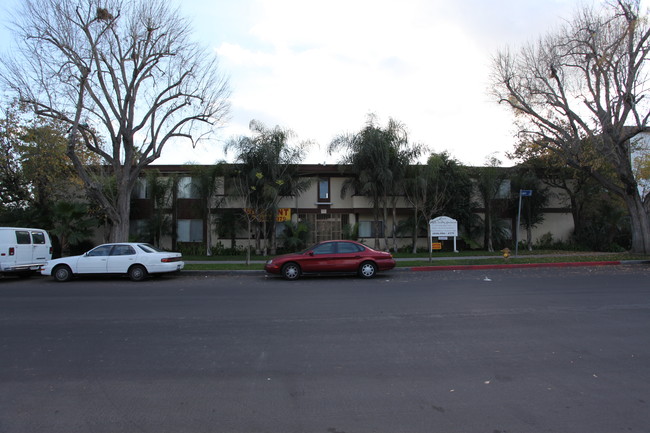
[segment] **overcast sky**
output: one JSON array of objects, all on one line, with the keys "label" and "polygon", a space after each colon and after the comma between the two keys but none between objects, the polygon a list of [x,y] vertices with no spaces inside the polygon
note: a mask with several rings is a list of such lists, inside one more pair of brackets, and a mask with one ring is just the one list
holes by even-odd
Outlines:
[{"label": "overcast sky", "polygon": [[[505,165],[513,164],[504,156],[515,144],[511,113],[491,99],[488,90],[491,57],[501,48],[517,46],[540,36],[571,16],[580,4],[592,4],[598,0],[200,0],[174,0],[194,23],[195,36],[217,52],[222,69],[229,77],[232,90],[230,121],[221,131],[217,143],[204,143],[194,150],[188,145],[166,148],[158,163],[172,164],[190,162],[210,163],[233,156],[223,154],[223,143],[233,136],[247,134],[249,120],[256,119],[271,127],[277,125],[294,130],[297,141],[313,141],[304,163],[337,162],[337,156],[327,156],[327,146],[338,134],[360,131],[369,113],[375,113],[384,126],[390,117],[401,122],[408,128],[411,141],[426,144],[435,152],[447,151],[466,165],[484,165],[486,158],[495,152]],[[11,8],[21,0],[2,0],[1,9]],[[11,36],[2,28],[1,41]]]}]

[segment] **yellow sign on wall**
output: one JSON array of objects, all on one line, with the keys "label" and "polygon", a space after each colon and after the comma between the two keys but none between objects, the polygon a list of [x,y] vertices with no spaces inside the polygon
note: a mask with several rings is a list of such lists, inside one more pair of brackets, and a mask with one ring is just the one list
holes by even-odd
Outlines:
[{"label": "yellow sign on wall", "polygon": [[440,242],[436,242],[432,243],[432,249],[435,250],[442,250],[442,245],[444,245]]},{"label": "yellow sign on wall", "polygon": [[[276,222],[283,222],[291,220],[291,208],[279,208],[276,217]],[[257,213],[257,215],[253,209],[246,208],[245,211],[248,215],[252,216],[254,220],[262,222],[267,220],[266,214],[262,213]]]},{"label": "yellow sign on wall", "polygon": [[278,211],[276,218],[276,222],[283,222],[290,221],[291,219],[291,208],[279,208]]}]

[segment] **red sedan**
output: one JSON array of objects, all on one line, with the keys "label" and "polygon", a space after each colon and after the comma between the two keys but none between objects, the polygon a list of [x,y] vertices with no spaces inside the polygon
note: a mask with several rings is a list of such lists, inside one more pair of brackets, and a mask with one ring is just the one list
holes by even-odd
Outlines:
[{"label": "red sedan", "polygon": [[390,253],[377,251],[357,242],[345,240],[333,240],[319,243],[302,252],[278,256],[268,261],[265,266],[265,271],[274,274],[280,274],[288,280],[294,280],[298,278],[304,273],[348,272],[356,273],[363,278],[373,278],[378,271],[390,270],[395,267],[395,261]]}]

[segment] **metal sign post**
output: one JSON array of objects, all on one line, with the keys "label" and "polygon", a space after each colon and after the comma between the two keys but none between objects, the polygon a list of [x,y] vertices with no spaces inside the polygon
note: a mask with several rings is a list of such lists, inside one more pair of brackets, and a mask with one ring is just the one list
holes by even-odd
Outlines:
[{"label": "metal sign post", "polygon": [[528,197],[532,196],[532,190],[519,190],[519,200],[518,209],[517,222],[515,232],[515,257],[518,257],[518,245],[519,237],[520,219],[521,213],[522,197]]}]

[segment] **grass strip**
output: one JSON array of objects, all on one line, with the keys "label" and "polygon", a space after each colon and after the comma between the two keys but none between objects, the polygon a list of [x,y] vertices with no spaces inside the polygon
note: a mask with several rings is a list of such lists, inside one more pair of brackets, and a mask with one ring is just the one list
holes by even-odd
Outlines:
[{"label": "grass strip", "polygon": [[[522,255],[516,258],[511,257],[506,260],[501,257],[494,257],[494,256],[483,258],[465,258],[438,260],[435,259],[430,262],[424,258],[409,260],[401,260],[397,262],[397,268],[436,267],[478,265],[526,264],[534,264],[576,262],[595,262],[618,261],[650,261],[650,256],[641,256],[624,253],[602,254],[578,254],[565,255],[567,252],[562,252],[562,255],[555,255],[539,257],[529,257]],[[262,271],[264,266],[262,263],[252,263],[248,265],[240,263],[186,263],[185,270],[202,271],[200,270],[237,271],[247,270],[254,271]],[[193,260],[206,260],[207,259],[198,257]],[[186,257],[185,260],[192,260]],[[224,261],[223,257],[219,260]]]}]

